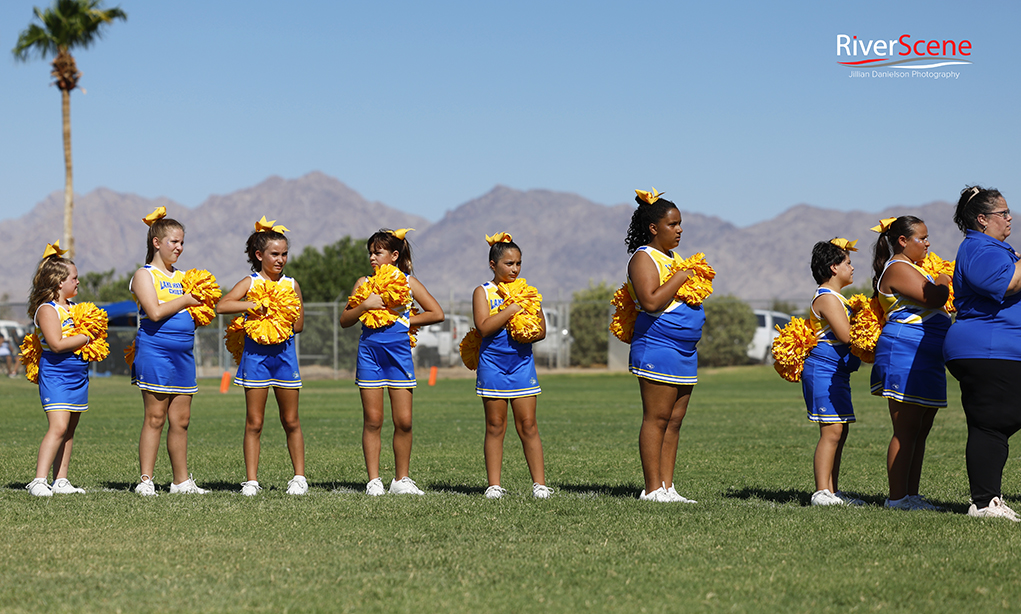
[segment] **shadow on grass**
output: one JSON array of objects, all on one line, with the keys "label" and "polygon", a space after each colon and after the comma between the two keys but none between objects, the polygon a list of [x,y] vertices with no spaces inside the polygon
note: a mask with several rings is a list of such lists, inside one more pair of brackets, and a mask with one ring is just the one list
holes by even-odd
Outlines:
[{"label": "shadow on grass", "polygon": [[485,494],[486,487],[476,486],[469,486],[462,484],[457,484],[446,482],[434,482],[427,485],[429,490],[443,491],[472,496]]},{"label": "shadow on grass", "polygon": [[[789,504],[796,503],[802,506],[811,506],[811,492],[789,489],[781,490],[747,487],[739,490],[733,489],[723,493],[723,497],[728,498],[746,500],[756,499],[781,504]],[[958,502],[952,502],[928,499],[930,503],[940,508],[940,512],[966,514],[969,506]],[[868,506],[884,507],[886,499],[885,495],[868,495],[852,492],[847,493],[860,499]]]},{"label": "shadow on grass", "polygon": [[588,495],[605,496],[636,499],[640,491],[640,487],[629,485],[589,484],[557,484],[557,488],[564,492],[569,492],[579,495]]}]

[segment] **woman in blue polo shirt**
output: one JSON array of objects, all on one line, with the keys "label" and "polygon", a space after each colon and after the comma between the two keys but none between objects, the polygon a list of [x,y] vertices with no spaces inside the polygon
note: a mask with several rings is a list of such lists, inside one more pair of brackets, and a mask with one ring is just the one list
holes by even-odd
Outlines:
[{"label": "woman in blue polo shirt", "polygon": [[944,355],[949,372],[960,382],[962,402],[968,425],[966,459],[972,502],[968,514],[975,517],[999,517],[1018,522],[1021,518],[1001,500],[1002,471],[1008,456],[1008,438],[1021,428],[1021,276],[1021,258],[1006,241],[1011,232],[1011,215],[1005,200],[998,190],[973,186],[963,190],[953,219],[966,236],[958,251],[954,276],[955,304],[958,314],[945,339]]}]

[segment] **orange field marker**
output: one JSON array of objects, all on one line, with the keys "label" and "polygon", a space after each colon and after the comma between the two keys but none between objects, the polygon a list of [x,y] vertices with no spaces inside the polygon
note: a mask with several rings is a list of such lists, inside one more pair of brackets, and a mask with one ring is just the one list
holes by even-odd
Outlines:
[{"label": "orange field marker", "polygon": [[232,377],[230,373],[225,371],[223,374],[221,379],[220,390],[221,393],[227,393],[230,387]]},{"label": "orange field marker", "polygon": [[438,373],[438,367],[433,365],[430,369],[430,373],[428,383],[429,386],[433,386],[435,385]]}]

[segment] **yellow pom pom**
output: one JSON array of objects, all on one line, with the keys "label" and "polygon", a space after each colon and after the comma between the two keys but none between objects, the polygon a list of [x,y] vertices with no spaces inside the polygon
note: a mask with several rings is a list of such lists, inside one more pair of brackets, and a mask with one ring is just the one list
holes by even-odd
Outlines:
[{"label": "yellow pom pom", "polygon": [[248,314],[244,322],[244,328],[247,336],[261,345],[272,345],[284,342],[293,335],[293,326],[300,314],[301,302],[296,293],[288,286],[272,281],[265,281],[251,286],[246,299],[262,306],[266,312],[259,310]]},{"label": "yellow pom pom", "polygon": [[610,332],[622,342],[630,344],[633,336],[634,327],[638,312],[635,301],[628,288],[626,281],[614,294],[610,302],[616,308],[609,328]]},{"label": "yellow pom pom", "polygon": [[193,295],[203,302],[199,305],[187,308],[197,326],[204,326],[209,324],[215,316],[215,307],[222,294],[221,290],[216,281],[216,277],[206,270],[190,269],[185,274],[182,283],[184,292]]},{"label": "yellow pom pom", "polygon": [[385,308],[369,310],[363,313],[358,319],[366,326],[375,329],[382,328],[391,324],[397,320],[400,314],[409,309],[411,301],[411,291],[405,275],[396,266],[386,264],[378,267],[373,276],[366,278],[365,282],[349,297],[348,305],[354,307],[362,303],[373,293],[381,297]]},{"label": "yellow pom pom", "polygon": [[106,341],[107,335],[108,317],[105,311],[98,308],[92,303],[81,303],[70,306],[70,314],[74,323],[68,336],[84,334],[91,340],[74,352],[84,360],[97,362],[104,360],[109,354],[110,348]]},{"label": "yellow pom pom", "polygon": [[512,339],[520,343],[532,343],[536,341],[542,336],[543,332],[541,325],[541,306],[542,296],[535,287],[529,286],[525,278],[517,278],[514,282],[500,283],[497,288],[498,293],[504,300],[501,310],[513,304],[519,305],[521,309],[511,317],[506,326],[508,332]]},{"label": "yellow pom pom", "polygon": [[[411,325],[409,328],[409,335],[410,347],[412,348],[416,347],[417,343],[417,335],[421,327],[416,325]],[[417,307],[412,306],[410,310],[410,316],[414,316],[421,312],[416,308]]]},{"label": "yellow pom pom", "polygon": [[482,338],[477,329],[471,328],[461,341],[459,345],[459,351],[463,364],[469,369],[475,371],[478,367],[480,348]]},{"label": "yellow pom pom", "polygon": [[700,252],[695,254],[689,258],[681,261],[679,265],[671,267],[671,272],[675,273],[681,270],[689,270],[689,276],[682,284],[676,294],[676,299],[694,307],[700,306],[713,291],[712,282],[715,276],[715,270],[705,261],[705,254]]},{"label": "yellow pom pom", "polygon": [[129,367],[133,365],[134,360],[136,351],[136,341],[133,340],[129,346],[124,349],[124,358],[126,363]]},{"label": "yellow pom pom", "polygon": [[[955,265],[955,261],[945,261],[933,252],[929,251],[922,263],[922,268],[935,279],[941,274],[946,274],[953,280]],[[948,313],[953,313],[957,311],[954,305],[954,291],[952,281],[949,287],[950,291],[945,308]]]},{"label": "yellow pom pom", "polygon": [[877,299],[867,299],[864,294],[857,294],[848,299],[848,305],[853,312],[850,318],[850,325],[851,353],[867,363],[873,363],[875,359],[875,347],[882,330],[883,323],[885,319],[882,309]]},{"label": "yellow pom pom", "polygon": [[773,342],[771,350],[774,360],[774,368],[781,377],[790,382],[799,382],[804,368],[804,362],[811,351],[817,344],[818,339],[815,333],[804,319],[795,317],[782,329],[776,326],[780,334]]},{"label": "yellow pom pom", "polygon": [[244,347],[245,333],[244,316],[236,316],[227,326],[224,333],[225,347],[231,354],[235,363],[239,366]]},{"label": "yellow pom pom", "polygon": [[39,362],[42,352],[41,340],[33,333],[26,336],[20,346],[19,360],[26,367],[26,376],[29,381],[38,384]]}]

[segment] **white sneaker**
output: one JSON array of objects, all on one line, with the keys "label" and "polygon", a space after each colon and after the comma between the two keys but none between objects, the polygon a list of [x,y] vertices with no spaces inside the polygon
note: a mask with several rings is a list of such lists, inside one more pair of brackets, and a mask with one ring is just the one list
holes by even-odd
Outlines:
[{"label": "white sneaker", "polygon": [[81,488],[75,487],[65,478],[59,478],[52,485],[51,489],[54,494],[84,494],[85,490]]},{"label": "white sneaker", "polygon": [[885,508],[911,511],[926,509],[927,508],[921,507],[909,496],[906,496],[897,500],[886,499],[884,506]]},{"label": "white sneaker", "polygon": [[292,495],[303,495],[307,493],[309,487],[307,481],[304,476],[295,475],[288,483],[287,494]]},{"label": "white sneaker", "polygon": [[644,501],[671,502],[671,498],[666,489],[662,487],[647,494],[645,490],[642,490],[639,496],[639,499]]},{"label": "white sneaker", "polygon": [[147,476],[142,476],[140,483],[135,488],[135,492],[140,495],[145,496],[159,496],[155,485],[151,478]]},{"label": "white sneaker", "polygon": [[811,506],[846,505],[845,501],[831,492],[827,489],[823,489],[813,493],[811,497]]},{"label": "white sneaker", "polygon": [[26,488],[32,496],[41,497],[50,497],[53,493],[51,488],[47,482],[46,478],[36,478],[26,485]]},{"label": "white sneaker", "polygon": [[914,509],[932,511],[942,511],[941,508],[933,504],[920,494],[908,495],[908,499],[912,500],[915,506]]},{"label": "white sneaker", "polygon": [[262,489],[257,480],[252,480],[241,483],[241,494],[248,497],[256,496]]},{"label": "white sneaker", "polygon": [[193,479],[191,474],[189,474],[189,478],[180,484],[171,483],[170,490],[170,494],[205,494],[209,491],[198,487]]},{"label": "white sneaker", "polygon": [[691,503],[697,503],[697,501],[689,499],[679,494],[675,489],[674,485],[672,484],[666,491],[668,496],[672,502]]},{"label": "white sneaker", "polygon": [[384,486],[380,478],[375,478],[367,483],[365,491],[367,496],[381,496],[386,494]]},{"label": "white sneaker", "polygon": [[410,477],[406,476],[398,480],[392,480],[389,490],[389,494],[406,494],[425,495],[424,491],[420,490],[415,483]]},{"label": "white sneaker", "polygon": [[[866,502],[853,496],[838,490],[832,494],[836,497],[842,500],[845,504],[855,506],[864,506]],[[933,506],[934,510],[936,508]]]},{"label": "white sneaker", "polygon": [[554,489],[548,487],[537,483],[533,483],[533,498],[538,499],[549,499],[554,492]]},{"label": "white sneaker", "polygon": [[488,499],[499,499],[508,492],[505,489],[498,485],[492,485],[487,488],[485,492],[485,497]]},{"label": "white sneaker", "polygon": [[998,497],[994,497],[986,508],[978,509],[973,502],[968,511],[968,515],[972,517],[983,518],[1004,518],[1016,522],[1021,522],[1021,518]]}]

